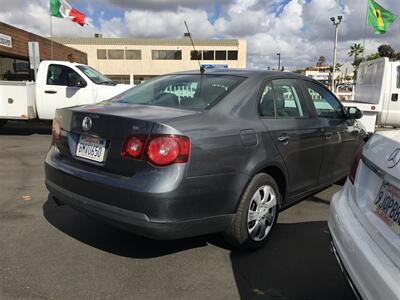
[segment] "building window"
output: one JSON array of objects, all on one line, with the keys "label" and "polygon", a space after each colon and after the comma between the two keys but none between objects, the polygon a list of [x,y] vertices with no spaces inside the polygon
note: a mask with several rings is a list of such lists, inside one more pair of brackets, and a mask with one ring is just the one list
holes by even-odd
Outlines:
[{"label": "building window", "polygon": [[165,60],[167,57],[166,50],[152,50],[152,59],[155,60]]},{"label": "building window", "polygon": [[167,53],[167,59],[170,60],[181,60],[182,58],[182,51],[180,50],[168,50]]},{"label": "building window", "polygon": [[202,58],[201,51],[193,50],[191,52],[191,60],[201,60]]},{"label": "building window", "polygon": [[108,50],[108,59],[112,59],[123,60],[124,58],[124,50]]},{"label": "building window", "polygon": [[130,76],[128,75],[108,75],[106,76],[114,82],[120,84],[130,84]]},{"label": "building window", "polygon": [[180,50],[152,50],[152,59],[155,60],[181,60],[182,58],[182,51]]},{"label": "building window", "polygon": [[97,49],[97,59],[107,59],[107,51],[104,49]]},{"label": "building window", "polygon": [[218,60],[226,60],[226,51],[215,51],[215,59]]},{"label": "building window", "polygon": [[203,51],[203,60],[214,60],[214,51],[209,50],[207,51]]},{"label": "building window", "polygon": [[125,50],[125,59],[128,60],[141,60],[141,50]]},{"label": "building window", "polygon": [[238,60],[238,51],[228,51],[228,60]]}]

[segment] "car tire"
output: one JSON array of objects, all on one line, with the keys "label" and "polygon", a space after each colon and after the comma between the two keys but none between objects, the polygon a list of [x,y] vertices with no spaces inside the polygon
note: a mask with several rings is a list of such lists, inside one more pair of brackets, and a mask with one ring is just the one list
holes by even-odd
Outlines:
[{"label": "car tire", "polygon": [[4,126],[4,124],[5,126],[8,120],[1,119],[0,122],[0,128]]},{"label": "car tire", "polygon": [[[236,213],[229,227],[224,234],[226,241],[237,248],[245,250],[257,249],[264,245],[268,239],[272,229],[277,221],[281,199],[281,195],[278,186],[272,177],[264,173],[260,173],[254,176],[246,188],[242,196]],[[261,230],[265,230],[264,234]]]}]

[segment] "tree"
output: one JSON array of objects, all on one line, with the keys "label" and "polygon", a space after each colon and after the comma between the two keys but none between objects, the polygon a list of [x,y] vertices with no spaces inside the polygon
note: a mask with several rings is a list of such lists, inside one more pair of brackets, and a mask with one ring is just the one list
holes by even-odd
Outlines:
[{"label": "tree", "polygon": [[294,70],[293,73],[299,73],[300,74],[304,72],[306,70],[304,69],[299,68],[299,69]]},{"label": "tree", "polygon": [[324,56],[320,56],[320,57],[317,63],[317,67],[322,67],[326,66],[326,58]]},{"label": "tree", "polygon": [[358,57],[363,53],[364,49],[362,45],[356,43],[350,47],[350,51],[348,53],[349,57],[354,57],[353,64],[353,65],[358,66],[359,62],[357,65],[358,59]]},{"label": "tree", "polygon": [[[340,70],[340,67],[344,64],[336,63],[335,70],[335,72]],[[333,67],[331,66],[329,69],[330,72],[332,72]]]},{"label": "tree", "polygon": [[382,57],[378,54],[380,53],[373,53],[367,56],[367,61],[373,60]]},{"label": "tree", "polygon": [[393,48],[389,45],[385,44],[386,45],[380,45],[378,48],[378,52],[381,57],[389,57],[387,58],[392,59],[396,57],[396,54]]}]

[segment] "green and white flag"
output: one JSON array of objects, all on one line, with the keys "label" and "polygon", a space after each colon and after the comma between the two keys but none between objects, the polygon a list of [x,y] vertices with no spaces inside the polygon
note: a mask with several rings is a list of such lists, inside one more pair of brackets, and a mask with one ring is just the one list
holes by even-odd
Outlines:
[{"label": "green and white flag", "polygon": [[63,0],[50,0],[50,15],[55,17],[62,18],[68,18],[72,21],[77,23],[82,26],[86,25],[84,24],[89,24],[88,22],[85,14],[72,7],[67,1]]},{"label": "green and white flag", "polygon": [[396,20],[397,16],[391,12],[387,10],[373,0],[368,0],[368,25],[372,26],[375,34],[381,34],[386,33],[389,29],[392,23]]}]

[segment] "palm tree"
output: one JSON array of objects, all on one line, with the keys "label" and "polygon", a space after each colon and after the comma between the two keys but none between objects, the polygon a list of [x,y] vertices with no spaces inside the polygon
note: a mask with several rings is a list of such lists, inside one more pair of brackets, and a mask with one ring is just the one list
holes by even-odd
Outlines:
[{"label": "palm tree", "polygon": [[349,56],[352,57],[354,56],[353,65],[355,65],[357,64],[357,60],[358,56],[364,52],[364,49],[362,45],[356,43],[350,47],[350,51],[348,53]]}]

